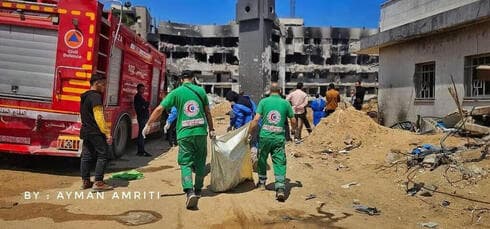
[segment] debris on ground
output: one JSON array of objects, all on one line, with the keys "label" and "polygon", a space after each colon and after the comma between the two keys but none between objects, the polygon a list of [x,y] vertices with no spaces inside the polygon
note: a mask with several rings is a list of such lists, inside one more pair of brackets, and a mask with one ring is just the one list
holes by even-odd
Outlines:
[{"label": "debris on ground", "polygon": [[425,184],[422,182],[418,183],[414,183],[412,188],[411,186],[411,188],[406,190],[406,192],[407,194],[412,196],[416,195],[419,191],[421,191],[423,187]]},{"label": "debris on ground", "polygon": [[432,222],[428,222],[426,223],[421,223],[419,224],[423,227],[430,228],[436,228],[438,227],[438,223]]},{"label": "debris on ground", "polygon": [[361,185],[357,182],[352,182],[345,184],[341,186],[342,188],[347,189],[348,189],[352,186],[359,186]]},{"label": "debris on ground", "polygon": [[315,194],[310,194],[306,196],[305,199],[305,200],[309,200],[313,199],[317,197]]},{"label": "debris on ground", "polygon": [[441,202],[441,206],[446,207],[450,205],[450,202],[446,200],[444,200]]},{"label": "debris on ground", "polygon": [[437,186],[433,185],[434,184],[430,184],[428,185],[424,185],[422,188],[423,190],[419,192],[419,196],[429,197],[433,196],[434,192],[435,191],[437,190]]},{"label": "debris on ground", "polygon": [[362,205],[354,205],[354,208],[357,212],[367,214],[371,216],[378,215],[382,212],[375,207],[371,207]]},{"label": "debris on ground", "polygon": [[111,179],[128,180],[138,180],[144,178],[143,173],[140,172],[136,170],[129,170],[131,171],[126,171],[115,173],[111,175]]}]

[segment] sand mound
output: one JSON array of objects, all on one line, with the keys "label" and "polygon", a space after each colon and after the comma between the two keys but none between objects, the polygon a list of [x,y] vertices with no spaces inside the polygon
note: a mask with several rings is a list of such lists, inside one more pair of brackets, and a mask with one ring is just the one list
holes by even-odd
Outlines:
[{"label": "sand mound", "polygon": [[389,144],[396,139],[409,138],[416,135],[410,132],[400,130],[396,130],[384,127],[376,123],[364,112],[358,111],[351,107],[343,109],[339,109],[328,117],[322,120],[309,137],[305,140],[305,144],[315,150],[324,150],[328,149],[334,151],[338,151],[344,149],[348,144],[364,146],[369,145],[376,145]]},{"label": "sand mound", "polygon": [[226,116],[226,115],[231,109],[231,104],[227,101],[225,101],[218,104],[213,105],[211,108],[211,113],[213,117],[221,117]]}]

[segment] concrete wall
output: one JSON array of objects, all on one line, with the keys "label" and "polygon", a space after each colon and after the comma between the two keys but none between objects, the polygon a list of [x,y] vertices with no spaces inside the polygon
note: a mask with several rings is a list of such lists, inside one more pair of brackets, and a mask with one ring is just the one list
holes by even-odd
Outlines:
[{"label": "concrete wall", "polygon": [[393,0],[383,4],[381,9],[380,30],[385,31],[399,26],[425,18],[434,15],[459,7],[471,3],[479,1],[477,0]]},{"label": "concrete wall", "polygon": [[[380,49],[379,94],[379,109],[387,127],[399,121],[411,120],[415,122],[417,114],[424,116],[443,116],[450,112],[456,110],[456,105],[447,91],[451,83],[450,76],[452,74],[456,83],[459,96],[462,101],[464,97],[464,62],[466,56],[490,53],[490,22],[483,22],[458,30],[429,37],[414,40]],[[415,92],[413,78],[416,63],[435,61],[436,67],[435,80],[436,84],[435,93],[435,101],[426,105],[415,102]],[[490,105],[490,100],[481,100],[479,101],[466,101],[462,104],[469,109],[474,105]]]}]

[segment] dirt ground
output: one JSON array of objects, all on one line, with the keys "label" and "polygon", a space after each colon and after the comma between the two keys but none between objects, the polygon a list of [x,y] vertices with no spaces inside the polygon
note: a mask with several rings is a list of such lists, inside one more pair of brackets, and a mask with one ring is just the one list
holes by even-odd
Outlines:
[{"label": "dirt ground", "polygon": [[[287,144],[287,157],[288,197],[285,203],[275,202],[273,188],[273,171],[269,170],[268,191],[255,190],[253,182],[245,182],[233,190],[225,193],[214,193],[205,188],[197,212],[186,210],[184,204],[185,198],[180,185],[180,171],[176,162],[177,148],[170,148],[160,137],[148,141],[148,151],[155,153],[153,158],[136,158],[134,145],[128,149],[128,154],[110,164],[107,178],[114,172],[135,168],[144,173],[144,179],[131,181],[108,181],[117,188],[105,194],[105,198],[85,199],[68,198],[67,193],[79,191],[78,160],[62,158],[2,157],[0,168],[0,228],[118,228],[131,225],[121,219],[138,211],[152,215],[146,224],[132,227],[139,228],[422,228],[421,223],[436,222],[439,228],[490,228],[490,183],[488,177],[490,162],[489,158],[476,162],[463,161],[478,158],[482,149],[477,147],[456,154],[457,164],[440,166],[433,170],[420,167],[408,168],[405,162],[407,152],[416,146],[427,143],[438,145],[442,134],[422,135],[382,127],[373,122],[365,113],[348,108],[336,112],[321,122],[311,135],[305,134],[305,140],[301,145]],[[226,105],[213,112],[218,133],[224,133],[228,124]],[[437,187],[432,196],[408,195],[406,190],[423,181],[426,187]],[[146,192],[148,198],[112,199],[114,193],[129,192]],[[376,208],[381,212],[373,216],[356,212],[353,207],[355,203]],[[450,136],[445,143],[449,147],[460,147],[475,140]],[[38,199],[26,199],[24,194],[27,190],[40,192]],[[149,198],[149,192],[158,193],[153,199]],[[205,187],[211,182],[208,175],[205,180]],[[85,198],[89,192],[84,191]]]}]

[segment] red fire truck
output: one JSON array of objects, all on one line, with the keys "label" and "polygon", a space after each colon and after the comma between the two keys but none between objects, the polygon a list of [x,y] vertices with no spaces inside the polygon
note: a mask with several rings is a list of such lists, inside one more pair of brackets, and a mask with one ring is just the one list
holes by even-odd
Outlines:
[{"label": "red fire truck", "polygon": [[[129,140],[137,137],[138,126],[132,100],[136,92],[136,87],[140,82],[148,86],[145,95],[152,109],[157,106],[164,88],[165,56],[126,27],[120,24],[119,18],[111,13],[103,11],[103,4],[95,0],[40,0],[34,1],[0,0],[0,152],[22,154],[80,157],[82,144],[79,138],[80,122],[79,111],[81,94],[90,88],[89,81],[91,74],[100,73],[107,77],[107,89],[104,96],[105,115],[112,132],[113,140],[111,147],[114,157],[121,156]],[[158,131],[159,127],[158,123],[152,127],[152,132]]]}]

